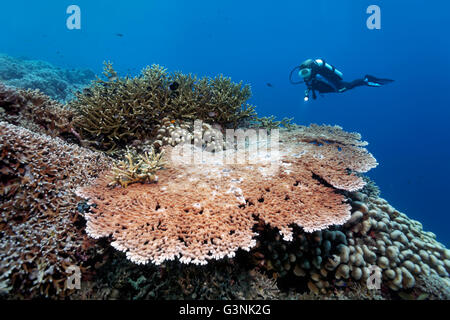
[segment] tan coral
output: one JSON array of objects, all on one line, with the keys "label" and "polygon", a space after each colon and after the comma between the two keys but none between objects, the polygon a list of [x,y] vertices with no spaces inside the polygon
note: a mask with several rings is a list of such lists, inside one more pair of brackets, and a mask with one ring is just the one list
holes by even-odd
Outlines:
[{"label": "tan coral", "polygon": [[146,152],[143,154],[135,155],[128,151],[125,157],[127,159],[118,162],[112,169],[112,175],[110,185],[119,184],[125,188],[130,184],[140,182],[150,182],[157,181],[156,171],[160,170],[164,164],[163,153],[156,154],[153,148],[149,152],[151,153]]},{"label": "tan coral", "polygon": [[334,188],[351,190],[364,186],[364,181],[352,173],[365,170],[376,165],[375,159],[352,138],[339,138],[339,143],[329,142],[326,146],[303,141],[308,134],[301,129],[282,134],[278,152],[260,150],[242,164],[225,164],[220,156],[237,152],[228,150],[211,155],[194,164],[181,162],[175,149],[169,148],[167,169],[159,172],[159,181],[155,184],[133,184],[126,189],[109,187],[106,177],[97,180],[92,186],[79,189],[78,194],[91,200],[96,206],[91,213],[86,214],[88,234],[95,238],[113,236],[112,245],[117,249],[125,252],[128,258],[137,263],[159,263],[177,258],[186,263],[206,264],[207,260],[233,256],[238,248],[248,250],[255,244],[253,227],[258,219],[279,230],[286,240],[292,240],[292,225],[299,225],[307,232],[324,229],[332,225],[344,224],[350,217],[350,206],[343,195]]}]

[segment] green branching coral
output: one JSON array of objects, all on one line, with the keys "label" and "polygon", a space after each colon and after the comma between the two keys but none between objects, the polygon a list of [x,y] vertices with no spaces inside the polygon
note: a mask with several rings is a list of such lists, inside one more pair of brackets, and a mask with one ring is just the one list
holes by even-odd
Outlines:
[{"label": "green branching coral", "polygon": [[74,121],[77,130],[88,145],[100,150],[111,152],[118,148],[122,148],[135,140],[151,139],[155,134],[155,129],[164,117],[179,120],[193,120],[198,119],[219,124],[225,127],[236,127],[243,121],[255,116],[254,106],[245,103],[251,96],[250,86],[232,82],[230,78],[220,75],[214,78],[198,78],[194,75],[177,72],[169,74],[167,70],[158,65],[153,65],[142,70],[141,75],[134,78],[124,77],[119,77],[110,62],[105,62],[103,75],[104,79],[97,78],[89,88],[75,94],[76,98],[69,105],[78,113]]},{"label": "green branching coral", "polygon": [[268,129],[267,130],[269,131],[273,129],[279,128],[282,127],[286,128],[288,130],[292,130],[297,129],[298,125],[294,123],[292,123],[293,118],[289,118],[285,117],[281,121],[277,121],[275,120],[275,116],[271,115],[273,116],[257,118],[256,116],[250,123],[251,127]]},{"label": "green branching coral", "polygon": [[157,180],[156,171],[160,170],[164,165],[163,152],[157,154],[152,148],[150,154],[146,152],[145,154],[136,156],[130,152],[125,155],[126,160],[119,161],[112,169],[112,180],[110,185],[120,184],[124,189],[130,184],[139,182],[143,183],[148,182],[152,182]]}]

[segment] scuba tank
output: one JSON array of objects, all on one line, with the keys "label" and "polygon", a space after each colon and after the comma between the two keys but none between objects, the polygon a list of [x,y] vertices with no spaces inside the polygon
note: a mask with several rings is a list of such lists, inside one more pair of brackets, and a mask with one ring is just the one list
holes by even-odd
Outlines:
[{"label": "scuba tank", "polygon": [[321,71],[317,73],[321,73],[325,76],[333,77],[337,80],[343,80],[343,73],[334,67],[334,66],[327,63],[322,59],[317,59],[314,61],[316,65],[320,67]]}]

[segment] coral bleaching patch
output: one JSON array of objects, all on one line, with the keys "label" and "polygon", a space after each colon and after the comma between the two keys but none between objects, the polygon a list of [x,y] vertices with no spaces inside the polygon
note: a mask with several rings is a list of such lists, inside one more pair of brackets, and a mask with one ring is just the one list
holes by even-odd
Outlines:
[{"label": "coral bleaching patch", "polygon": [[[352,191],[363,187],[365,182],[354,173],[364,172],[377,165],[373,156],[362,147],[357,134],[344,133],[340,127],[314,126],[281,133],[278,151],[272,153],[266,150],[256,155],[251,153],[245,163],[231,163],[220,161],[222,153],[218,152],[213,155],[203,150],[204,158],[213,160],[193,163],[182,163],[174,154],[176,149],[166,148],[168,162],[165,169],[158,172],[158,183],[134,184],[125,189],[108,187],[108,180],[106,175],[90,186],[78,189],[78,195],[88,198],[95,206],[85,216],[87,220],[87,233],[94,238],[113,236],[112,245],[117,249],[125,252],[128,258],[137,263],[159,263],[177,258],[184,263],[206,264],[209,259],[220,259],[226,256],[232,257],[239,248],[248,250],[255,245],[253,226],[260,220],[271,227],[277,228],[286,240],[292,240],[292,225],[297,225],[310,232],[345,223],[350,217],[350,206],[340,190]],[[223,154],[237,156],[239,151],[227,150]],[[319,137],[315,140],[312,131]]]}]

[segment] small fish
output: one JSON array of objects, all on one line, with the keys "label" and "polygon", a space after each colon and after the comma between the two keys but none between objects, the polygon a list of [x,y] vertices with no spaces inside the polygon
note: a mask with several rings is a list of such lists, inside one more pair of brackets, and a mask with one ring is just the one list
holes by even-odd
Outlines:
[{"label": "small fish", "polygon": [[116,36],[121,37],[123,37],[125,35],[121,33],[116,33]]},{"label": "small fish", "polygon": [[85,88],[84,90],[83,88],[83,92],[86,96],[91,97],[93,96],[91,90],[89,88]]},{"label": "small fish", "polygon": [[213,117],[217,116],[217,113],[215,112],[209,112],[208,115],[209,117]]},{"label": "small fish", "polygon": [[179,83],[175,81],[171,84],[170,83],[169,89],[170,87],[170,90],[174,91],[178,89],[179,87]]},{"label": "small fish", "polygon": [[272,84],[268,82],[269,83],[266,83],[267,86],[272,88],[274,86]]},{"label": "small fish", "polygon": [[335,286],[340,287],[345,287],[347,286],[346,282],[342,281],[344,280],[340,280],[335,282]]}]

